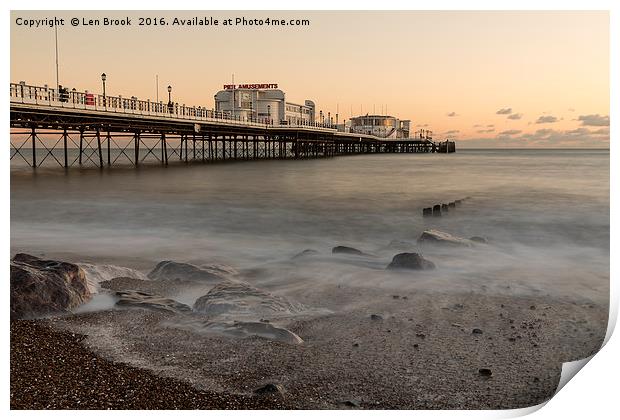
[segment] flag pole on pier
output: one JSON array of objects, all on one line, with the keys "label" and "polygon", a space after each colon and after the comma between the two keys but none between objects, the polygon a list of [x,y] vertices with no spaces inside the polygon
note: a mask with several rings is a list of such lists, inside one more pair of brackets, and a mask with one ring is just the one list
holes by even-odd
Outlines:
[{"label": "flag pole on pier", "polygon": [[54,23],[55,35],[55,54],[56,74],[56,90],[58,93],[59,85],[59,71],[58,50],[58,33],[57,29],[58,25]]},{"label": "flag pole on pier", "polygon": [[235,91],[234,72],[232,75],[232,117],[234,120],[235,110]]},{"label": "flag pole on pier", "polygon": [[159,89],[158,80],[158,76],[156,73],[156,103],[159,103],[159,95],[158,97]]}]

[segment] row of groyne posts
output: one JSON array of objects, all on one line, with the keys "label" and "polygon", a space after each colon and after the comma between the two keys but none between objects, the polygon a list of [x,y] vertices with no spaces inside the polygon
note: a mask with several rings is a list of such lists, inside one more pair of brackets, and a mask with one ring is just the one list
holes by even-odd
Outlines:
[{"label": "row of groyne posts", "polygon": [[464,198],[449,202],[448,203],[436,204],[430,207],[423,208],[422,213],[424,217],[441,217],[443,213],[444,215],[450,211],[450,209],[454,209],[461,206],[464,200],[471,198],[469,196]]},{"label": "row of groyne posts", "polygon": [[141,101],[127,102],[104,96],[96,97],[91,101],[70,101],[58,94],[51,94],[51,89],[11,84],[10,131],[11,158],[34,168],[49,164],[68,168],[74,166],[94,166],[102,168],[119,164],[139,165],[157,163],[161,164],[264,159],[305,159],[369,153],[451,153],[455,151],[454,141],[434,142],[430,139],[384,139],[368,135],[341,132],[331,127],[316,124],[300,126],[265,124],[254,121],[241,121],[228,119],[200,108],[175,109],[172,113],[150,103]]}]

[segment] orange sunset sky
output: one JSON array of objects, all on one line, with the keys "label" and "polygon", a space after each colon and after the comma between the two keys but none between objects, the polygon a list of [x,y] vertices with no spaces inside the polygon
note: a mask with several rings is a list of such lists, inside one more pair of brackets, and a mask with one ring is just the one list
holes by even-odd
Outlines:
[{"label": "orange sunset sky", "polygon": [[[55,85],[54,29],[47,26],[32,28],[16,25],[16,18],[37,19],[54,16],[65,19],[65,25],[58,28],[60,84],[77,90],[101,91],[101,73],[107,73],[107,94],[156,99],[156,73],[159,77],[159,98],[166,97],[165,86],[173,86],[173,100],[190,105],[213,107],[213,95],[235,75],[235,83],[277,83],[292,103],[311,98],[324,113],[339,111],[340,118],[386,110],[389,114],[412,121],[413,129],[433,129],[435,139],[455,138],[461,147],[609,147],[609,16],[607,12],[509,12],[398,11],[394,12],[233,11],[45,12],[13,11],[11,15],[11,81]],[[304,27],[138,26],[139,16],[172,18],[211,17],[221,20],[238,17],[257,18],[310,19],[310,25]],[[70,26],[70,18],[101,18],[131,16],[132,27]]]}]

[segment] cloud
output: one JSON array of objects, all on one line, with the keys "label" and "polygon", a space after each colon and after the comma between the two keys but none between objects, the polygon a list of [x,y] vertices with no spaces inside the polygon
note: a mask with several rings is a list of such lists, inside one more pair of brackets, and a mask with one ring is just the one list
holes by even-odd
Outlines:
[{"label": "cloud", "polygon": [[449,117],[455,117],[459,115],[455,112],[453,111],[451,112],[447,114],[445,114]]},{"label": "cloud", "polygon": [[509,115],[506,117],[511,120],[518,120],[522,118],[523,114],[517,113]]},{"label": "cloud", "polygon": [[477,130],[478,133],[490,133],[495,131],[494,127],[489,129],[485,129]]},{"label": "cloud", "polygon": [[512,108],[503,108],[496,111],[496,114],[501,115],[507,115],[512,113]]},{"label": "cloud", "polygon": [[486,126],[490,128],[492,127],[496,127],[495,126],[494,124],[490,124]]},{"label": "cloud", "polygon": [[450,131],[446,131],[444,134],[448,135],[455,134],[459,133],[461,131],[459,130],[448,130]]},{"label": "cloud", "polygon": [[510,136],[505,134],[500,133],[496,136],[492,137],[467,138],[459,140],[457,147],[487,147],[520,148],[535,147],[546,148],[609,148],[609,134],[604,131],[609,129],[603,128],[595,131],[591,131],[583,126],[576,129],[568,130],[555,130],[550,128],[540,129],[532,133],[522,133]]},{"label": "cloud", "polygon": [[568,111],[571,112],[575,112],[575,109],[573,108],[568,108]]},{"label": "cloud", "polygon": [[609,136],[610,132],[610,130],[607,126],[607,128],[601,128],[595,131],[591,132],[592,134],[599,135],[605,135]]},{"label": "cloud", "polygon": [[536,120],[536,124],[551,123],[557,122],[559,120],[555,117],[550,115],[548,116],[541,116]]},{"label": "cloud", "polygon": [[578,117],[578,121],[581,121],[583,126],[610,126],[609,116],[602,116],[598,114],[592,114],[590,115],[581,115]]},{"label": "cloud", "polygon": [[565,134],[570,135],[585,135],[592,134],[592,132],[588,129],[583,127],[579,127],[579,128],[572,130],[565,131]]},{"label": "cloud", "polygon": [[534,134],[534,136],[541,137],[545,137],[550,135],[556,131],[554,130],[549,128],[547,129],[538,129]]},{"label": "cloud", "polygon": [[520,130],[507,130],[499,133],[500,136],[509,136],[516,135],[522,133],[522,131]]}]

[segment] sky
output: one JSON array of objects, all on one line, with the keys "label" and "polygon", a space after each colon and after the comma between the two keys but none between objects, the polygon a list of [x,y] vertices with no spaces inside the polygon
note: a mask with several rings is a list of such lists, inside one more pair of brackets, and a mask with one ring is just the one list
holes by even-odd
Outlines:
[{"label": "sky", "polygon": [[[435,139],[456,139],[460,147],[609,147],[609,12],[517,11],[402,11],[338,12],[302,11],[286,12],[200,11],[74,12],[11,11],[11,82],[54,86],[56,82],[54,29],[49,26],[30,27],[17,24],[18,19],[64,18],[64,25],[58,27],[59,81],[62,86],[95,92],[102,91],[101,73],[107,73],[106,94],[155,100],[157,95],[156,74],[159,78],[159,99],[167,99],[165,87],[171,84],[173,100],[188,105],[214,107],[213,95],[235,76],[235,83],[277,83],[291,103],[311,99],[324,114],[338,112],[340,119],[367,113],[387,113],[412,122],[413,130],[431,129]],[[309,19],[309,26],[223,26],[224,19],[244,18],[249,19]],[[215,18],[220,25],[198,26],[173,25],[173,19]],[[103,26],[103,18],[131,18],[131,26]],[[139,18],[164,18],[169,25],[141,26]],[[83,25],[85,19],[99,19],[100,25]],[[71,26],[70,19],[79,18],[79,26]]]}]

